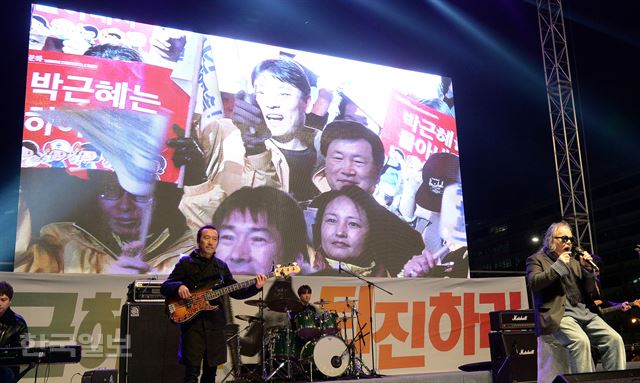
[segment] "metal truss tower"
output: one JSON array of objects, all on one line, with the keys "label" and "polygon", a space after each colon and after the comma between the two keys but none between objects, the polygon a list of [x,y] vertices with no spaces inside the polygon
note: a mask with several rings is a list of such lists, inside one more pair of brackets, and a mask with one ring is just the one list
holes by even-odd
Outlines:
[{"label": "metal truss tower", "polygon": [[595,251],[592,235],[585,177],[584,176],[580,137],[576,117],[568,52],[561,0],[537,0],[538,17],[544,67],[553,143],[554,155],[561,212],[563,218],[571,225],[579,244],[592,252]]}]

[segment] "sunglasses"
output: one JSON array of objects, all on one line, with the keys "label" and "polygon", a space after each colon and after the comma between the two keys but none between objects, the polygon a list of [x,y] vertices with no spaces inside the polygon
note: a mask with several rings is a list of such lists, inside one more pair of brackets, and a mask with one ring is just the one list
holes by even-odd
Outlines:
[{"label": "sunglasses", "polygon": [[554,237],[555,239],[559,239],[562,241],[560,242],[566,243],[570,241],[573,243],[575,243],[575,239],[574,237],[570,237],[565,235],[565,236],[558,237]]},{"label": "sunglasses", "polygon": [[153,196],[149,195],[137,195],[129,193],[119,186],[111,185],[105,185],[99,195],[100,198],[104,200],[113,201],[119,200],[126,192],[135,202],[142,203],[147,203],[153,201]]}]

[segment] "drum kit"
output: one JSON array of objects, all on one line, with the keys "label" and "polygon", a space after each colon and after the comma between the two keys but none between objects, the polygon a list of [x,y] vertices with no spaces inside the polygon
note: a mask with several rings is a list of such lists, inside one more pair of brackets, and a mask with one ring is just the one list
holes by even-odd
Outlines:
[{"label": "drum kit", "polygon": [[[346,310],[339,313],[324,309],[330,302],[322,300],[313,303],[320,309],[314,310],[308,309],[299,300],[285,299],[278,299],[267,302],[262,300],[249,300],[244,303],[260,308],[258,316],[236,315],[237,319],[262,326],[264,330],[261,356],[262,376],[260,380],[312,381],[352,377],[357,378],[365,375],[369,371],[362,361],[362,355],[356,349],[358,343],[363,348],[365,335],[359,322],[354,300],[345,299]],[[267,327],[268,322],[275,323],[264,315],[265,311],[285,314],[289,320],[287,325]]]}]

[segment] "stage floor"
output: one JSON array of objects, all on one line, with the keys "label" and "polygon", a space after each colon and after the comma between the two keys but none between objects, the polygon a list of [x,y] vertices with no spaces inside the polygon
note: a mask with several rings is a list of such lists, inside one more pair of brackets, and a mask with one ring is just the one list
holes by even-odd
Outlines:
[{"label": "stage floor", "polygon": [[425,382],[434,383],[492,383],[491,371],[479,371],[471,372],[455,371],[453,372],[431,373],[425,374],[407,375],[387,376],[372,378],[348,379],[334,379],[329,381],[339,381],[340,383],[349,382],[357,382],[370,381],[390,383],[421,383]]},{"label": "stage floor", "polygon": [[[492,383],[491,371],[473,371],[469,372],[461,371],[454,371],[450,372],[445,372],[410,375],[387,376],[372,378],[374,377],[362,377],[358,379],[341,378],[328,380],[313,380],[316,382],[331,382],[350,383],[371,381],[389,383],[416,383],[420,382],[439,383]],[[627,369],[640,369],[640,362],[627,362]],[[602,371],[602,367],[599,363],[596,367],[596,371]]]}]

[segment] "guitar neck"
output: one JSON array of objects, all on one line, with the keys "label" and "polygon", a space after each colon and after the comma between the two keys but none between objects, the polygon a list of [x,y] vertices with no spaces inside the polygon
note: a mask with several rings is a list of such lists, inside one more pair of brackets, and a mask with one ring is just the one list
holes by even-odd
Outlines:
[{"label": "guitar neck", "polygon": [[[601,314],[605,314],[616,311],[622,310],[623,308],[622,303],[617,305],[604,308],[600,308],[600,310]],[[631,302],[630,303],[631,306],[640,307],[640,300],[635,300]]]},{"label": "guitar neck", "polygon": [[[256,278],[248,280],[231,285],[223,287],[219,289],[213,290],[208,291],[205,295],[205,300],[213,300],[225,295],[252,285],[256,283]],[[270,279],[276,274],[272,272],[265,276]]]},{"label": "guitar neck", "polygon": [[606,314],[611,312],[618,311],[622,309],[622,306],[620,305],[615,305],[617,306],[612,306],[604,308],[601,308],[600,310],[602,314]]}]

